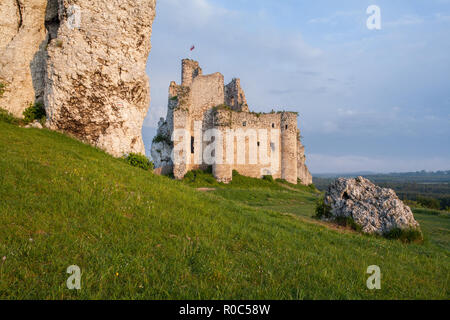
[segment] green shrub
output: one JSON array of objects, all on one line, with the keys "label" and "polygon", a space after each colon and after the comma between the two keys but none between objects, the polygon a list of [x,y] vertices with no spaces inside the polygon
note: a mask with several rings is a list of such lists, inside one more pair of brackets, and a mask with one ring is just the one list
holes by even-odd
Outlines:
[{"label": "green shrub", "polygon": [[269,182],[274,182],[273,176],[271,175],[264,175],[263,178],[263,180],[265,180]]},{"label": "green shrub", "polygon": [[323,196],[316,200],[316,207],[315,209],[316,217],[320,219],[324,218],[328,218],[332,217],[331,211],[331,207],[325,203]]},{"label": "green shrub", "polygon": [[46,116],[45,108],[44,107],[42,103],[37,103],[33,104],[30,104],[30,107],[26,109],[23,113],[25,125],[32,122],[36,120],[40,121],[41,123],[45,122]]},{"label": "green shrub", "polygon": [[193,172],[195,171],[190,171],[186,173],[183,179],[188,182],[194,182],[196,177],[195,173]]},{"label": "green shrub", "polygon": [[0,108],[0,121],[5,122],[10,124],[14,124],[16,125],[20,123],[20,120],[16,118],[10,113],[6,110]]},{"label": "green shrub", "polygon": [[144,155],[140,154],[130,153],[125,159],[127,163],[135,167],[142,168],[140,169],[147,170],[153,170],[154,166],[152,162]]},{"label": "green shrub", "polygon": [[438,199],[430,198],[419,196],[417,199],[417,203],[421,206],[425,208],[433,209],[438,210],[442,208]]},{"label": "green shrub", "polygon": [[390,239],[394,239],[399,240],[405,243],[412,243],[414,242],[419,243],[423,242],[423,235],[420,229],[411,228],[407,229],[405,229],[395,228],[388,232],[383,235],[385,238]]},{"label": "green shrub", "polygon": [[205,173],[209,174],[213,174],[213,166],[211,165],[207,167],[204,171]]},{"label": "green shrub", "polygon": [[2,97],[4,93],[6,88],[6,84],[0,82],[0,97]]},{"label": "green shrub", "polygon": [[214,186],[218,186],[219,184],[212,174],[212,165],[205,170],[199,170],[201,169],[189,171],[184,177],[182,181],[192,186],[197,187]]},{"label": "green shrub", "polygon": [[362,227],[356,223],[352,217],[336,217],[335,220],[337,224],[346,227],[348,227],[358,232],[362,232]]}]

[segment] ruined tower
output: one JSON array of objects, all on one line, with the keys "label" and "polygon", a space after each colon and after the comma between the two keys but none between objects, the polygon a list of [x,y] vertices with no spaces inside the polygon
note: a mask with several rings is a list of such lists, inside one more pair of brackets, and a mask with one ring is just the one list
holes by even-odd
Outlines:
[{"label": "ruined tower", "polygon": [[225,86],[223,74],[218,73],[204,75],[198,62],[186,58],[182,63],[181,86],[172,81],[169,88],[169,99],[167,117],[160,120],[157,135],[153,141],[151,153],[156,167],[162,173],[172,173],[179,180],[190,170],[212,168],[213,175],[220,182],[229,183],[232,179],[232,171],[236,170],[243,175],[259,178],[268,175],[296,184],[300,181],[307,185],[312,183],[312,178],[305,164],[304,148],[301,142],[297,124],[298,114],[291,112],[255,113],[250,111],[239,79],[234,79]]}]

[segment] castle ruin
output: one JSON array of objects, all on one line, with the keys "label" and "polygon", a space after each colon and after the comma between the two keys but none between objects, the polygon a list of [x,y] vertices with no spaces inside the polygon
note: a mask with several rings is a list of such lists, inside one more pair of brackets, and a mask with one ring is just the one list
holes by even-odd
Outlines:
[{"label": "castle ruin", "polygon": [[[312,184],[312,177],[305,163],[305,151],[300,139],[300,131],[297,125],[297,113],[289,112],[254,113],[249,111],[244,91],[241,88],[239,79],[233,79],[228,85],[224,85],[224,77],[220,72],[204,76],[198,62],[184,58],[182,62],[182,73],[181,86],[174,82],[170,83],[167,117],[159,122],[157,135],[153,141],[151,154],[156,167],[161,174],[173,174],[176,179],[182,179],[188,171],[199,169],[204,170],[212,166],[214,176],[219,182],[229,183],[232,179],[232,171],[236,170],[242,175],[259,178],[269,174],[275,179],[280,178],[294,184],[300,183],[307,185]],[[208,160],[210,154],[214,156],[214,163]]]}]

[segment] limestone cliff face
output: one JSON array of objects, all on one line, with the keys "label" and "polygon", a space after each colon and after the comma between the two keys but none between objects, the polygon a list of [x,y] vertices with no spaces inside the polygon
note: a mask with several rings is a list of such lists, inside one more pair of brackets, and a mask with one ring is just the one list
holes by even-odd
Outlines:
[{"label": "limestone cliff face", "polygon": [[69,133],[80,139],[103,149],[112,155],[119,156],[130,152],[145,153],[141,132],[144,119],[148,110],[150,95],[149,81],[145,71],[147,59],[151,48],[150,39],[155,11],[155,0],[59,0],[59,27],[56,38],[49,43],[48,48],[47,77],[45,91],[45,102],[48,118],[48,126],[53,129]]},{"label": "limestone cliff face", "polygon": [[43,102],[46,108],[49,128],[69,133],[79,139],[101,148],[115,156],[121,156],[130,152],[145,153],[141,132],[144,119],[149,107],[150,93],[148,78],[145,72],[146,63],[151,48],[150,39],[157,0],[1,0],[0,11],[0,83],[7,86],[0,100],[0,107],[12,112],[16,117],[21,117],[24,110],[33,102]]},{"label": "limestone cliff face", "polygon": [[44,73],[44,59],[42,48],[45,49],[47,32],[46,31],[45,22],[47,7],[47,0],[1,0],[0,11],[0,83],[6,85],[6,89],[2,97],[0,97],[0,107],[9,111],[17,117],[22,117],[22,113],[29,105],[37,100],[42,99]]}]

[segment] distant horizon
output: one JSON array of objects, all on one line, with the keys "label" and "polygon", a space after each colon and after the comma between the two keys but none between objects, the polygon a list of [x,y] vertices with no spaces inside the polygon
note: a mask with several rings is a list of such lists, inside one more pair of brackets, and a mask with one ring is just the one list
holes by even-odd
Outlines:
[{"label": "distant horizon", "polygon": [[380,172],[366,171],[344,172],[312,172],[313,177],[317,175],[328,176],[343,175],[347,176],[360,175],[386,175],[405,174],[409,174],[422,173],[422,172],[430,174],[441,172],[450,172],[450,169],[446,170],[429,171],[423,170],[414,171],[394,172]]}]

